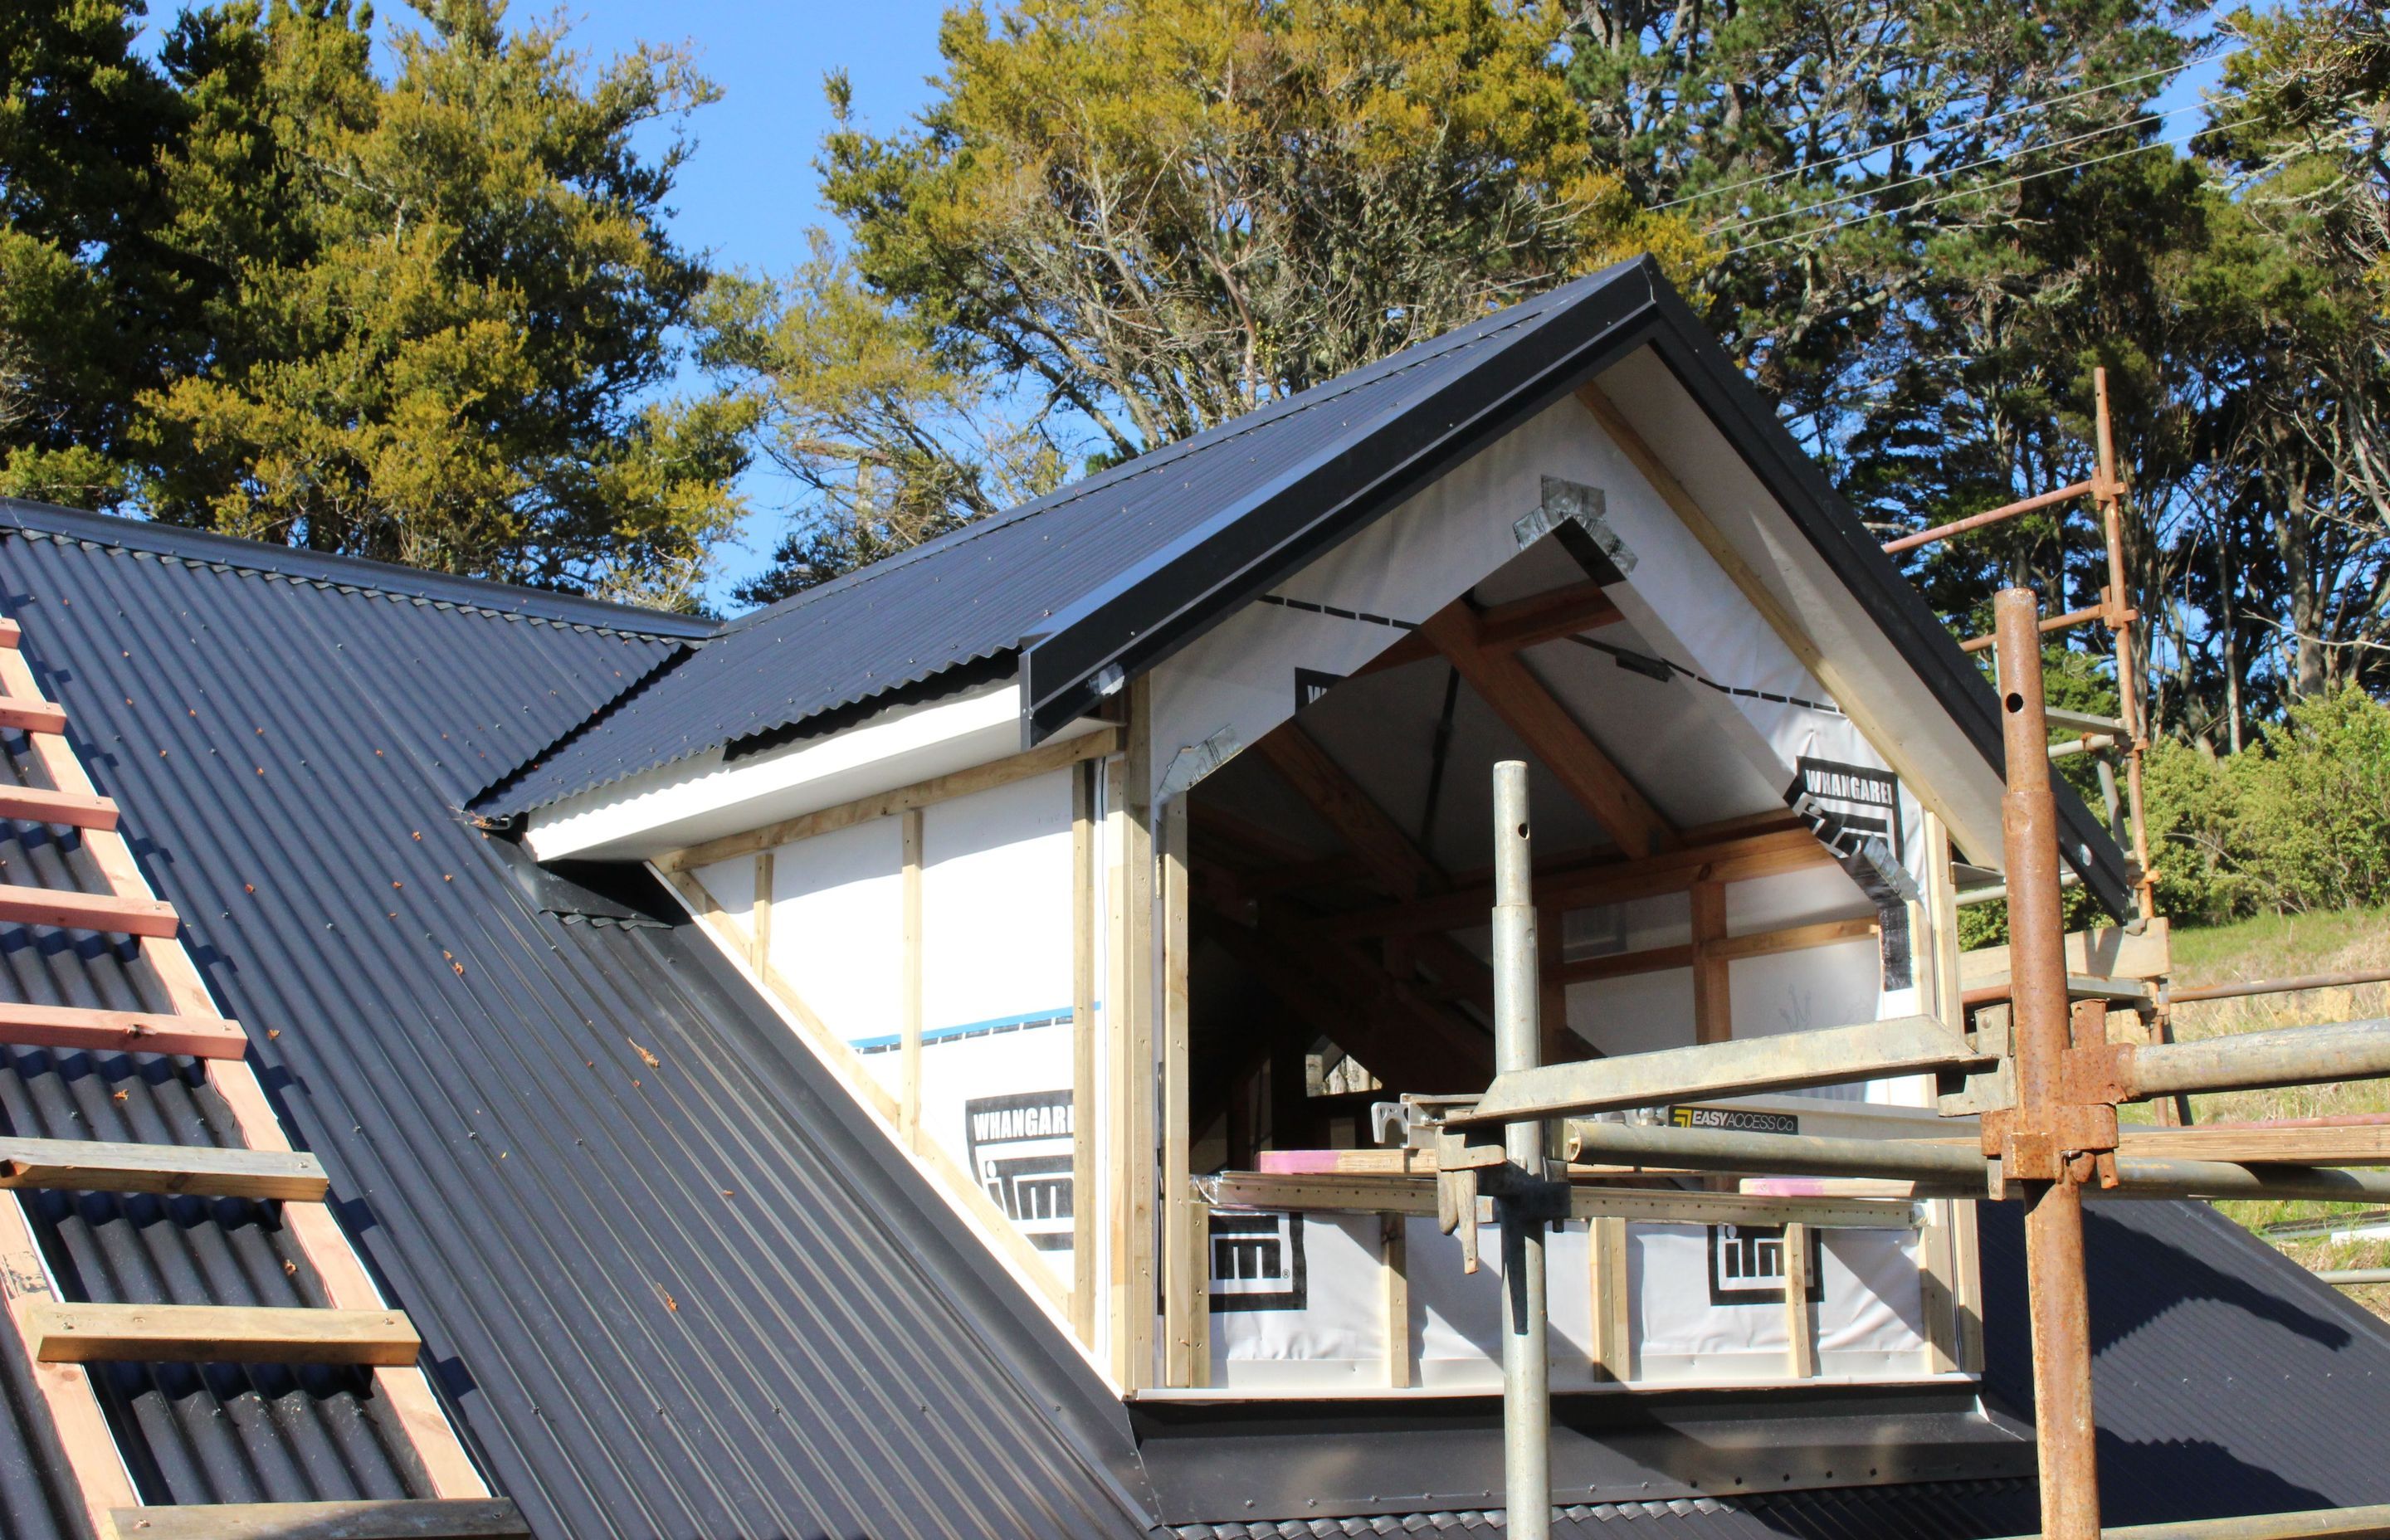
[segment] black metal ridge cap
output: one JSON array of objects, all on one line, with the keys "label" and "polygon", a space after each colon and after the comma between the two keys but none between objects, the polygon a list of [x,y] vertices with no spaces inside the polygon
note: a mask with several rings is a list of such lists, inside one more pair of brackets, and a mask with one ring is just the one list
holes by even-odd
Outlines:
[{"label": "black metal ridge cap", "polygon": [[1202,635],[1227,613],[1370,523],[1446,470],[1543,409],[1643,340],[1630,325],[1651,309],[1654,289],[1664,286],[1655,263],[1644,256],[1580,281],[1586,291],[1502,342],[1454,381],[1238,502],[1056,615],[1046,635],[1022,651],[1024,746],[1033,745],[1095,707],[1133,674],[1147,672]]},{"label": "black metal ridge cap", "polygon": [[[1371,523],[1421,487],[1639,347],[1650,344],[1997,774],[2005,762],[1997,696],[1932,611],[1646,256],[1586,279],[1587,291],[1496,351],[1448,386],[1235,505],[1068,609],[1022,654],[1024,747],[1039,741],[1199,637],[1235,609]],[[2133,907],[2124,854],[2064,780],[2052,778],[2066,839],[2062,853],[2108,913],[2123,920]]]},{"label": "black metal ridge cap", "polygon": [[192,563],[496,615],[675,641],[710,637],[721,625],[715,621],[490,580],[449,575],[358,557],[325,553],[119,515],[102,514],[9,497],[0,497],[0,533],[18,532],[155,555]]},{"label": "black metal ridge cap", "polygon": [[[1919,593],[1678,295],[1663,282],[1655,289],[1654,311],[1661,323],[1653,340],[1661,361],[1745,463],[1995,773],[2004,775],[2005,749],[1998,695]],[[2122,923],[2136,913],[2126,854],[2066,780],[2053,774],[2050,782],[2064,831],[2060,853],[2105,910]]]}]

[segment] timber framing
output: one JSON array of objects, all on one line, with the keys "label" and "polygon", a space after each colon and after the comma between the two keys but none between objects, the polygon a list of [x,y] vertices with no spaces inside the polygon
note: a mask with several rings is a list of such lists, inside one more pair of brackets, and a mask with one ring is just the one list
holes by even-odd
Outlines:
[{"label": "timber framing", "polygon": [[412,1366],[423,1344],[404,1313],[395,1311],[204,1305],[67,1303],[48,1300],[29,1308],[27,1341],[37,1363],[263,1363],[298,1365],[356,1365],[389,1367]]}]

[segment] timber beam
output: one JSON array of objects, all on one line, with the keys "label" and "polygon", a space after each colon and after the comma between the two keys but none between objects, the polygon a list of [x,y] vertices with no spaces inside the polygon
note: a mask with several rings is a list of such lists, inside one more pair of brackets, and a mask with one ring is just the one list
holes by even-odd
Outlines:
[{"label": "timber beam", "polygon": [[1519,736],[1544,768],[1597,820],[1627,856],[1640,859],[1680,843],[1677,833],[1515,653],[1486,643],[1484,620],[1462,601],[1439,611],[1420,627],[1420,634],[1446,657],[1482,699]]}]

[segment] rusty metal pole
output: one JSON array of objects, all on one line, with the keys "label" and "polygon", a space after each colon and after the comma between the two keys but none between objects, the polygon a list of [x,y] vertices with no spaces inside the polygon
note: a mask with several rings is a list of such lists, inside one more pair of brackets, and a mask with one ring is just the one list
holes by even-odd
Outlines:
[{"label": "rusty metal pole", "polygon": [[2037,599],[2032,591],[2012,587],[1997,596],[1995,610],[2007,778],[2003,815],[2009,909],[2017,1104],[1999,1140],[2003,1173],[2016,1183],[2024,1206],[2042,1527],[2049,1540],[2099,1540],[2100,1526],[2080,1189],[2065,1150],[2062,1105],[2064,1056],[2071,1039],[2058,857],[2058,820],[2049,781]]},{"label": "rusty metal pole", "polygon": [[2142,769],[2148,737],[2134,646],[2134,608],[2129,601],[2124,533],[2124,487],[2116,473],[2106,370],[2101,366],[2094,370],[2097,466],[2094,494],[2102,518],[2109,578],[2101,597],[2105,620],[2115,640],[2115,662],[2120,718],[2126,725],[2128,802],[2140,921],[2144,924],[2154,916],[2154,902],[2142,801]]}]

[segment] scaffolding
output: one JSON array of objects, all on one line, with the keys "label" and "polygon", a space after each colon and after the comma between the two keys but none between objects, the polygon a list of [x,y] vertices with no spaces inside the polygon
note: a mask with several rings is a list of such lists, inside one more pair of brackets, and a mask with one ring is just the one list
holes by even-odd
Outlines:
[{"label": "scaffolding", "polygon": [[[2390,1535],[2390,1508],[2319,1511],[2102,1531],[2100,1519],[2082,1203],[2089,1200],[2268,1198],[2380,1205],[2390,1200],[2390,1174],[2343,1167],[2386,1161],[2353,1156],[2342,1130],[2322,1126],[2268,1127],[2265,1160],[2250,1159],[2247,1131],[2221,1125],[2175,1132],[2162,1158],[2122,1151],[2117,1109],[2138,1103],[2186,1108],[2189,1094],[2390,1077],[2390,1019],[2281,1029],[2179,1045],[2164,1031],[2165,985],[2130,995],[2147,1028],[2139,1043],[2110,1041],[2106,1019],[2117,994],[2070,973],[2051,764],[2050,730],[2082,732],[2076,751],[2123,757],[2138,931],[2156,917],[2140,786],[2148,725],[2134,662],[2124,545],[2124,488],[2115,472],[2104,370],[2096,379],[2098,461],[2092,480],[1890,543],[1895,552],[2088,494],[2101,510],[2110,576],[2097,607],[2044,617],[2031,589],[2002,590],[1986,646],[1995,652],[2005,753],[2004,860],[2011,937],[2007,982],[1962,1002],[1950,1020],[1922,1016],[1570,1063],[1538,1063],[1536,932],[1523,764],[1510,761],[1494,769],[1496,1075],[1481,1097],[1407,1097],[1416,1140],[1434,1147],[1439,1215],[1473,1264],[1480,1197],[1491,1198],[1504,1258],[1504,1411],[1509,1534],[1530,1540],[1550,1534],[1543,1233],[1569,1212],[1565,1160],[1754,1177],[1823,1176],[1866,1182],[1869,1193],[2015,1201],[2024,1209],[2043,1536],[2052,1540],[2268,1540],[2296,1535]],[[1863,1082],[1923,1072],[1942,1077],[1942,1113],[1977,1118],[1977,1142],[1857,1139],[1640,1125],[1591,1115],[1683,1100]],[[2043,701],[2042,636],[2092,620],[2114,634],[2121,714],[2113,721],[2049,712]],[[2353,976],[2273,981],[2280,990],[2359,981]],[[2006,1001],[2004,1020],[1969,1008]],[[1788,1225],[1788,1260],[1805,1251]]]}]

